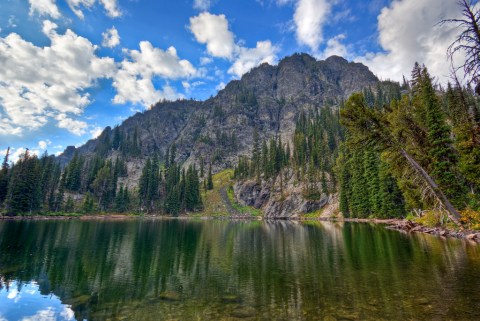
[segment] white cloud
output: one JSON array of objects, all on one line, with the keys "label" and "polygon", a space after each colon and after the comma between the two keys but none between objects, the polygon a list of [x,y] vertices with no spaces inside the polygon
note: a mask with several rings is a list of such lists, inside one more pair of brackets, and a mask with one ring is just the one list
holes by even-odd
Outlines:
[{"label": "white cloud", "polygon": [[[59,128],[65,128],[76,134],[82,132],[82,121],[73,121],[72,117],[82,114],[84,109],[90,102],[89,94],[84,91],[93,86],[98,78],[109,78],[115,73],[116,67],[113,58],[101,58],[95,55],[96,47],[87,39],[79,36],[69,29],[62,35],[55,32],[56,24],[46,20],[43,25],[43,30],[51,42],[50,46],[38,47],[22,38],[17,33],[12,33],[4,38],[0,37],[0,93],[0,134],[12,134],[19,135],[29,130],[37,129],[45,125],[49,120],[57,120]],[[75,125],[71,128],[67,123]]]},{"label": "white cloud", "polygon": [[14,15],[10,15],[10,17],[9,17],[7,26],[10,28],[16,28],[17,26],[16,21],[15,23],[16,19],[16,16]]},{"label": "white cloud", "polygon": [[[75,14],[79,19],[84,19],[84,15],[81,7],[85,8],[90,10],[97,2],[97,0],[67,0],[67,2],[70,8]],[[114,18],[121,17],[122,13],[118,6],[117,0],[98,0],[98,2],[106,9],[106,13],[109,17]]]},{"label": "white cloud", "polygon": [[100,1],[103,5],[107,13],[107,15],[113,18],[119,17],[123,14],[122,13],[118,6],[117,1],[118,0],[100,0]]},{"label": "white cloud", "polygon": [[346,46],[342,41],[346,38],[344,34],[340,34],[330,39],[329,39],[326,44],[327,46],[319,56],[320,59],[324,59],[334,55],[339,56],[345,58],[350,58],[350,54]]},{"label": "white cloud", "polygon": [[274,64],[276,60],[276,53],[278,50],[271,42],[267,40],[268,41],[259,41],[255,48],[246,48],[240,47],[238,50],[238,55],[233,65],[229,68],[228,73],[233,74],[239,77],[253,68],[262,63],[266,62],[270,64]]},{"label": "white cloud", "polygon": [[[264,62],[272,64],[276,62],[276,53],[279,49],[268,40],[262,41],[258,41],[255,48],[249,48],[244,46],[241,42],[237,44],[234,41],[234,35],[229,29],[229,25],[228,21],[224,15],[214,15],[207,12],[203,12],[197,16],[190,18],[190,29],[199,43],[206,44],[208,53],[214,57],[225,58],[234,62],[227,72],[239,77],[254,67]],[[208,57],[202,57],[201,62],[202,65],[212,62]]]},{"label": "white cloud", "polygon": [[19,293],[18,289],[14,288],[10,291],[9,292],[7,296],[8,299],[12,299],[12,300],[16,298],[21,294]]},{"label": "white cloud", "polygon": [[187,81],[182,81],[182,85],[185,90],[186,93],[188,94],[195,88],[199,86],[201,86],[205,84],[205,82],[201,81],[195,81],[190,83]]},{"label": "white cloud", "polygon": [[32,15],[36,13],[37,13],[41,16],[49,16],[56,19],[60,18],[60,12],[56,4],[56,0],[29,0],[30,8],[29,14]]},{"label": "white cloud", "polygon": [[53,22],[52,22],[49,20],[45,20],[43,23],[42,31],[46,36],[54,35],[55,31],[56,33],[56,28],[59,26]]},{"label": "white cloud", "polygon": [[[13,162],[14,164],[19,159],[21,155],[25,153],[26,149],[22,147],[18,148],[11,148],[10,154],[9,157],[9,161]],[[18,293],[15,293],[15,297],[17,294]],[[9,299],[11,298],[9,297],[8,297]]]},{"label": "white cloud", "polygon": [[44,150],[50,145],[51,145],[52,142],[48,139],[44,140],[42,140],[38,142],[38,146],[40,150]]},{"label": "white cloud", "polygon": [[25,317],[20,320],[24,321],[52,321],[56,320],[56,318],[55,311],[53,307],[48,307],[48,308],[41,310],[37,311],[35,315]]},{"label": "white cloud", "polygon": [[147,107],[163,98],[171,100],[183,97],[175,92],[174,88],[167,85],[161,90],[155,89],[152,79],[155,77],[160,77],[166,79],[171,79],[186,78],[195,76],[197,71],[189,61],[179,58],[174,47],[170,47],[164,51],[158,48],[153,47],[151,43],[143,40],[140,44],[140,51],[136,50],[125,50],[127,58],[122,61],[120,68],[114,78],[113,86],[117,89],[117,93],[113,100],[114,103],[121,104],[128,102],[141,104]]},{"label": "white cloud", "polygon": [[98,137],[102,133],[103,129],[103,128],[96,126],[98,127],[96,127],[91,130],[90,129],[91,138],[94,139]]},{"label": "white cloud", "polygon": [[226,84],[224,82],[220,82],[216,87],[216,90],[219,91],[225,88]]},{"label": "white cloud", "polygon": [[116,28],[112,27],[113,28],[108,29],[104,32],[102,34],[103,37],[102,46],[110,48],[112,48],[120,44],[120,37],[118,32]]},{"label": "white cloud", "polygon": [[201,57],[200,60],[200,64],[203,66],[209,64],[213,62],[213,59],[209,57]]},{"label": "white cloud", "polygon": [[183,81],[182,84],[183,88],[188,91],[191,87],[191,84],[189,82],[185,81]]},{"label": "white cloud", "polygon": [[71,308],[70,306],[66,306],[68,307],[64,307],[63,311],[59,314],[65,319],[63,320],[75,320],[75,316],[74,312]]},{"label": "white cloud", "polygon": [[211,1],[209,0],[194,0],[194,2],[193,6],[195,9],[202,10],[204,11],[209,9],[211,5]]},{"label": "white cloud", "polygon": [[224,15],[214,15],[204,11],[197,16],[190,18],[190,29],[199,43],[206,44],[208,53],[215,57],[227,58],[231,58],[235,49],[234,36],[228,27],[228,21]]},{"label": "white cloud", "polygon": [[[445,18],[459,15],[459,8],[455,0],[395,0],[388,7],[384,7],[378,17],[379,43],[386,52],[380,53],[370,53],[356,59],[364,63],[381,78],[388,79],[401,80],[402,75],[409,76],[415,60],[426,65],[431,74],[445,80],[450,75],[449,68],[450,64],[446,55],[447,48],[453,41],[459,31],[448,25],[439,26],[438,22]],[[463,58],[460,54],[457,58],[457,66]]]},{"label": "white cloud", "polygon": [[323,33],[322,29],[327,20],[327,17],[331,10],[331,4],[326,0],[298,0],[294,15],[294,20],[296,31],[296,37],[299,44],[306,45],[311,48],[312,51],[316,52],[319,46],[323,41]]},{"label": "white cloud", "polygon": [[[117,0],[66,0],[70,8],[75,14],[79,19],[84,19],[84,14],[82,9],[91,10],[97,3],[102,6],[103,6],[107,15],[112,18],[116,18],[122,16],[122,12],[119,7]],[[61,15],[55,0],[29,0],[30,8],[29,14],[32,15],[36,13],[42,16],[50,16],[51,18],[58,19]]]},{"label": "white cloud", "polygon": [[72,133],[78,136],[80,136],[86,133],[86,129],[89,125],[87,123],[83,121],[75,120],[66,116],[66,114],[60,114],[56,116],[56,120],[58,121],[58,125],[56,125],[60,128],[63,128],[68,130]]}]

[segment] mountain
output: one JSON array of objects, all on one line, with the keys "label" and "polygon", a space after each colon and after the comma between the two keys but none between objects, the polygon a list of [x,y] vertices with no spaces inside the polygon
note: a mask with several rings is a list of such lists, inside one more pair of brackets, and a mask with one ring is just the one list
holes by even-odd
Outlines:
[{"label": "mountain", "polygon": [[171,146],[175,143],[177,160],[186,164],[197,163],[202,159],[206,162],[212,164],[214,172],[233,166],[237,161],[239,155],[247,155],[251,152],[254,130],[258,131],[260,139],[267,139],[273,136],[279,136],[285,141],[291,141],[297,115],[302,110],[337,104],[354,92],[375,84],[379,81],[367,67],[359,63],[350,62],[336,55],[319,61],[307,54],[295,54],[283,59],[275,67],[265,63],[253,69],[238,80],[233,80],[215,96],[205,101],[185,100],[159,102],[143,113],[137,113],[126,120],[117,128],[107,127],[98,138],[89,141],[79,148],[70,146],[58,158],[62,164],[68,163],[76,153],[87,156],[99,153],[106,157],[118,155],[119,148],[112,148],[110,142],[116,134],[124,141],[133,140],[138,141],[138,151],[129,157],[129,176],[135,181],[139,174],[138,167],[130,164],[137,163],[146,157],[157,154],[162,160]]}]

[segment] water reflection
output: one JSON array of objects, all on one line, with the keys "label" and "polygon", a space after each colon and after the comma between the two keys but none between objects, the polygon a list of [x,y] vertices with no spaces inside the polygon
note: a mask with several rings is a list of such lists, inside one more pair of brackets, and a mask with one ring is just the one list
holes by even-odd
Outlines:
[{"label": "water reflection", "polygon": [[366,224],[271,222],[191,221],[173,220],[132,220],[128,221],[40,221],[0,222],[0,319],[15,320],[33,314],[11,300],[4,306],[2,296],[11,296],[14,289],[23,296],[33,283],[43,296],[52,294],[73,311],[77,320],[129,319],[133,320],[188,319],[216,320],[226,318],[293,320],[378,319],[480,319],[480,248],[458,240],[446,240],[424,235],[407,235]]},{"label": "water reflection", "polygon": [[[34,282],[29,283],[5,282],[5,287],[0,289],[0,320],[20,320],[25,321],[32,320],[74,320],[74,311],[67,305],[62,304],[59,298],[54,295],[46,294],[42,294],[38,285]],[[20,310],[22,311],[20,316],[18,312]]]}]

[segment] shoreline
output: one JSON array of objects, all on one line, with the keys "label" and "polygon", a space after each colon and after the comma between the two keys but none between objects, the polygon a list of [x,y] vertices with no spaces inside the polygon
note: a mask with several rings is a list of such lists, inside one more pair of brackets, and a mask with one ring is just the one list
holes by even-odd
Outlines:
[{"label": "shoreline", "polygon": [[98,214],[96,215],[74,215],[70,216],[66,215],[43,215],[21,216],[0,216],[0,221],[16,221],[27,220],[37,221],[60,220],[79,220],[83,221],[92,220],[118,221],[123,220],[139,219],[188,220],[215,220],[256,221],[298,221],[296,222],[309,221],[342,222],[371,223],[383,225],[387,225],[385,228],[405,233],[419,233],[432,235],[444,238],[452,238],[469,240],[477,244],[480,243],[480,230],[455,229],[451,229],[443,227],[430,227],[419,224],[410,220],[394,218],[390,219],[368,218],[340,218],[330,217],[308,218],[286,218],[268,219],[261,217],[248,216],[244,215],[238,216],[195,216],[181,215],[176,217],[157,215],[138,215],[116,214]]}]

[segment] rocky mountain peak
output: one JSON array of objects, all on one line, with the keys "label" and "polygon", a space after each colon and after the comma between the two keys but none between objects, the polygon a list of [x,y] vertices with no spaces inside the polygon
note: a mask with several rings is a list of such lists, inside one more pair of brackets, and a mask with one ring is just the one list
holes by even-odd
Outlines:
[{"label": "rocky mountain peak", "polygon": [[[302,109],[322,108],[324,104],[334,105],[354,92],[375,84],[379,81],[367,67],[359,63],[350,62],[336,55],[323,60],[318,60],[306,53],[297,53],[282,59],[274,66],[264,63],[248,72],[239,80],[233,80],[215,96],[205,101],[183,100],[172,102],[159,102],[149,110],[134,115],[123,122],[118,128],[124,138],[131,141],[136,134],[140,151],[135,157],[142,159],[155,153],[161,157],[166,154],[167,149],[175,143],[179,160],[189,163],[197,163],[201,159],[214,164],[214,170],[231,166],[238,160],[238,156],[250,154],[253,142],[253,133],[256,129],[262,139],[280,135],[285,141],[289,141],[293,133],[297,116]],[[92,155],[100,150],[108,152],[106,156],[120,153],[108,146],[106,136],[112,136],[112,128],[107,128],[98,139],[91,140],[76,150],[81,154]],[[68,150],[59,158],[65,162],[73,156],[72,150]]]}]

